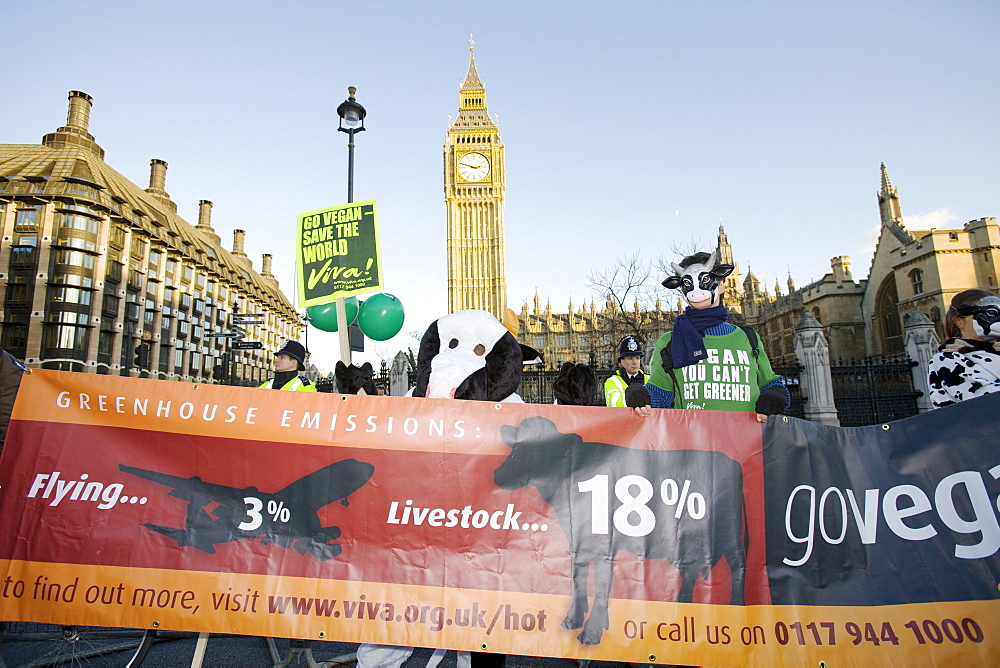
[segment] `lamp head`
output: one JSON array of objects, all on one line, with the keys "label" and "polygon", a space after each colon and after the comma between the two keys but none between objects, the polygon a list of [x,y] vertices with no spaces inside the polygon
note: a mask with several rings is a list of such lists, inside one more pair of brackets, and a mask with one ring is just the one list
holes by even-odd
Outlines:
[{"label": "lamp head", "polygon": [[337,112],[340,119],[339,131],[350,132],[350,133],[364,131],[364,119],[366,115],[366,110],[362,105],[356,102],[355,97],[356,87],[348,87],[349,97],[337,107]]}]

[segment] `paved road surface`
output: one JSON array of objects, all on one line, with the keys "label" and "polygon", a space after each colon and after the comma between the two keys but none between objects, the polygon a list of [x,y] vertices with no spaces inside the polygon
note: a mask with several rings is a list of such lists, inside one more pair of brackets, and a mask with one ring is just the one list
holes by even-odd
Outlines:
[{"label": "paved road surface", "polygon": [[[70,628],[65,634],[60,626],[17,623],[0,623],[0,668],[38,668],[45,666],[125,667],[134,654],[142,631],[122,629]],[[209,636],[202,665],[207,668],[246,668],[275,666],[266,639],[257,637]],[[163,633],[142,663],[144,667],[190,666],[196,650],[197,636],[193,634]],[[353,656],[357,644],[313,641],[311,645],[312,655],[317,663],[338,661],[325,666],[355,666]],[[554,658],[508,657],[506,668],[576,668],[580,665],[575,660]],[[289,640],[277,639],[273,642],[281,659],[292,657],[291,666],[309,666],[304,654],[291,654]],[[431,650],[419,650],[404,664],[404,668],[418,668],[426,665]],[[592,662],[590,668],[627,668],[628,664],[608,662]],[[456,653],[448,652],[440,666],[444,668],[456,668]]]}]

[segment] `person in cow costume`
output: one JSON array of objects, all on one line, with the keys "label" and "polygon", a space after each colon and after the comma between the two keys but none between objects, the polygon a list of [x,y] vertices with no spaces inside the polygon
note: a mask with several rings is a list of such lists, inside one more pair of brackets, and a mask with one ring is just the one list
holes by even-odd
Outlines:
[{"label": "person in cow costume", "polygon": [[648,415],[649,408],[681,408],[753,412],[761,423],[770,415],[781,414],[790,403],[790,396],[780,375],[775,374],[755,332],[751,328],[737,327],[728,322],[729,313],[722,301],[725,285],[724,280],[734,269],[733,265],[717,263],[716,253],[699,252],[683,259],[680,264],[671,264],[676,273],[662,282],[665,287],[680,290],[688,304],[683,314],[675,318],[673,330],[664,334],[655,344],[650,381],[642,388],[630,387],[626,394],[627,405],[633,406],[640,415]]},{"label": "person in cow costume", "polygon": [[432,323],[421,339],[417,361],[416,382],[411,396],[524,403],[516,391],[520,383],[523,366],[528,349],[520,345],[512,333],[490,313],[476,309],[467,309],[443,317]]},{"label": "person in cow costume", "polygon": [[[439,398],[524,403],[517,393],[524,363],[540,355],[533,349],[520,345],[509,329],[489,312],[476,309],[467,309],[439,318],[428,327],[421,340],[417,358],[416,382],[409,395],[415,397]],[[358,668],[397,668],[411,656],[414,648],[362,644],[357,653]],[[506,659],[505,655],[479,652],[459,652],[457,665],[461,668],[503,668]],[[427,665],[437,666],[446,651],[436,649]]]},{"label": "person in cow costume", "polygon": [[953,297],[945,319],[946,333],[949,337],[939,348],[939,352],[930,360],[929,373],[930,400],[936,408],[950,405],[968,399],[1000,391],[1000,298],[983,289],[971,289],[959,293]]}]

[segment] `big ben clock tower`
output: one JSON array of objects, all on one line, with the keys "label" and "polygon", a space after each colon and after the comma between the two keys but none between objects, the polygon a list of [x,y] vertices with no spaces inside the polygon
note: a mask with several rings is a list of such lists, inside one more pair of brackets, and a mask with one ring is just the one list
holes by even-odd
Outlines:
[{"label": "big ben clock tower", "polygon": [[505,266],[503,212],[505,184],[504,149],[497,126],[490,118],[487,108],[485,87],[480,80],[474,63],[474,43],[470,38],[470,58],[468,72],[460,91],[460,104],[457,117],[449,128],[444,149],[444,188],[447,207],[448,294],[448,313],[470,308],[486,310],[502,321],[507,304]]}]

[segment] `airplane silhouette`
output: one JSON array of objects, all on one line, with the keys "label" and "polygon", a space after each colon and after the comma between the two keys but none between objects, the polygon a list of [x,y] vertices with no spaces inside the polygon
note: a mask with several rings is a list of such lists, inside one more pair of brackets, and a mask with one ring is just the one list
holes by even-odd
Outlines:
[{"label": "airplane silhouette", "polygon": [[171,538],[180,546],[190,546],[209,554],[216,553],[215,545],[247,538],[261,537],[264,544],[273,542],[285,548],[292,547],[302,555],[309,553],[321,561],[336,557],[342,553],[342,545],[330,542],[340,537],[341,529],[337,526],[322,527],[317,511],[336,500],[348,507],[347,497],[365,484],[376,470],[372,464],[352,459],[346,459],[312,472],[274,493],[262,492],[255,487],[238,488],[207,482],[196,476],[186,478],[119,464],[120,471],[173,488],[169,495],[188,502],[185,526],[181,529],[148,523],[144,526]]}]

